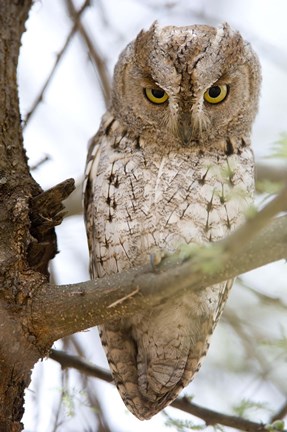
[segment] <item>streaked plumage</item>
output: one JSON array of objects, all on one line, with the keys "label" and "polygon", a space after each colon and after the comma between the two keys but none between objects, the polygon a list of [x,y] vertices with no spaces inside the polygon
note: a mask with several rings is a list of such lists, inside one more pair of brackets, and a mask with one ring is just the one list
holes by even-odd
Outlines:
[{"label": "streaked plumage", "polygon": [[[160,250],[172,252],[183,243],[204,243],[221,239],[244,221],[244,213],[252,200],[254,184],[253,155],[250,146],[250,131],[257,109],[260,80],[260,69],[257,58],[248,44],[226,24],[217,28],[205,26],[171,27],[160,28],[155,24],[146,32],[141,32],[135,41],[131,43],[121,55],[115,69],[112,100],[109,110],[103,117],[99,131],[90,143],[85,184],[85,206],[87,231],[90,253],[90,271],[93,278],[102,277],[148,262],[150,253]],[[171,402],[191,380],[208,348],[209,338],[220,315],[231,285],[231,281],[215,285],[202,292],[184,294],[157,307],[131,317],[105,324],[101,329],[101,338],[118,388],[127,407],[140,419],[148,419]],[[168,95],[168,100],[156,105],[145,96],[146,88],[155,88]],[[206,93],[212,86],[215,97],[221,86],[227,89],[224,101],[214,104],[207,102]],[[155,92],[156,98],[164,94]]]}]

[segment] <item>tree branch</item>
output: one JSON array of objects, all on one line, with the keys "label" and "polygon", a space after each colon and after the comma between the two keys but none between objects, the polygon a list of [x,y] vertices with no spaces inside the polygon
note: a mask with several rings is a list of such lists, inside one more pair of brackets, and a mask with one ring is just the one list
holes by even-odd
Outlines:
[{"label": "tree branch", "polygon": [[[111,79],[107,68],[106,63],[95,44],[91,39],[88,33],[85,28],[80,21],[76,21],[77,29],[85,44],[88,50],[89,55],[92,61],[96,68],[98,75],[100,85],[106,106],[107,106],[110,100],[111,90]],[[76,15],[76,10],[74,4],[72,0],[65,0],[68,11],[70,14],[73,21],[75,21]]]},{"label": "tree branch", "polygon": [[75,11],[74,18],[74,23],[72,28],[60,52],[57,54],[55,62],[39,94],[35,100],[30,110],[27,114],[23,122],[23,129],[26,127],[29,121],[34,114],[37,109],[39,105],[42,101],[45,93],[54,76],[57,69],[71,41],[73,37],[77,30],[78,24],[82,15],[85,10],[90,4],[90,0],[86,0],[82,6],[79,11]]},{"label": "tree branch", "polygon": [[185,412],[200,418],[206,422],[206,426],[214,426],[218,424],[225,426],[230,427],[247,432],[265,432],[268,430],[266,425],[248,420],[241,417],[234,416],[225,414],[215,411],[208,409],[193,403],[186,397],[181,397],[172,402],[171,406]]},{"label": "tree branch", "polygon": [[44,284],[38,289],[30,303],[33,327],[31,331],[36,335],[40,334],[40,340],[51,342],[71,333],[114,319],[136,313],[138,311],[155,305],[189,290],[202,290],[214,284],[233,278],[238,275],[287,256],[287,216],[281,217],[274,220],[266,227],[267,221],[275,214],[285,209],[287,188],[285,187],[280,195],[276,197],[261,211],[238,230],[222,241],[204,246],[187,245],[188,256],[182,257],[182,251],[164,259],[158,268],[153,268],[150,264],[124,272],[99,279],[70,285],[55,286]]},{"label": "tree branch", "polygon": [[282,406],[271,418],[271,422],[273,422],[279,419],[282,419],[287,416],[287,401],[285,401],[285,402]]},{"label": "tree branch", "polygon": [[271,219],[279,213],[283,211],[287,211],[287,182],[278,195],[277,195],[254,217],[249,217],[244,225],[240,227],[230,235],[227,239],[223,240],[224,248],[229,254],[236,253],[240,253],[239,249],[243,248],[247,244],[251,238],[255,237],[263,228],[267,226]]},{"label": "tree branch", "polygon": [[94,365],[86,360],[83,359],[77,356],[71,355],[63,351],[59,350],[51,349],[49,354],[49,358],[59,363],[63,369],[68,368],[73,368],[78,370],[86,375],[98,378],[111,384],[113,381],[112,375],[108,371],[104,369]]},{"label": "tree branch", "polygon": [[[219,424],[248,432],[266,432],[266,425],[247,420],[243,418],[229,415],[214,411],[195,404],[185,397],[181,397],[173,401],[170,406],[195,416],[204,420],[207,426]],[[105,381],[109,383],[113,383],[112,375],[106,370],[94,365],[79,357],[67,354],[63,351],[52,349],[49,356],[52,360],[56,361],[61,365],[63,369],[68,368],[74,368],[85,374]],[[274,420],[279,418],[277,416]]]}]

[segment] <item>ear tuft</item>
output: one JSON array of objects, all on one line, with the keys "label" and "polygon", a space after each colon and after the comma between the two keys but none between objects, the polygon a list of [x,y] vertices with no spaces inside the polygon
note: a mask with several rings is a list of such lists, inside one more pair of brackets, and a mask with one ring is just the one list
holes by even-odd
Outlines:
[{"label": "ear tuft", "polygon": [[146,66],[148,59],[149,52],[151,52],[155,44],[155,40],[158,32],[159,26],[157,21],[154,21],[154,22],[148,30],[141,30],[141,31],[136,38],[134,44],[134,49],[136,60],[137,62],[143,66]]}]

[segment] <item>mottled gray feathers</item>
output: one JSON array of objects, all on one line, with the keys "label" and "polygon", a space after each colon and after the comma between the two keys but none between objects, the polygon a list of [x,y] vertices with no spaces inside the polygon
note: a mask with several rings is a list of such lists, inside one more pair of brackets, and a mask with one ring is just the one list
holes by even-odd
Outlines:
[{"label": "mottled gray feathers", "polygon": [[[222,239],[243,222],[245,212],[252,201],[254,186],[253,154],[250,145],[251,128],[257,110],[260,81],[260,68],[256,55],[240,35],[225,24],[217,28],[207,26],[161,27],[156,23],[147,31],[142,31],[121,55],[115,69],[111,106],[103,117],[99,131],[90,144],[85,181],[85,213],[90,255],[90,271],[93,278],[102,277],[148,262],[150,254],[157,251],[173,252],[183,243],[205,243]],[[140,419],[148,419],[169,404],[192,379],[208,349],[210,337],[224,307],[232,281],[210,286],[204,291],[186,293],[157,307],[126,318],[110,322],[101,327],[101,337],[117,387],[127,407]]]}]

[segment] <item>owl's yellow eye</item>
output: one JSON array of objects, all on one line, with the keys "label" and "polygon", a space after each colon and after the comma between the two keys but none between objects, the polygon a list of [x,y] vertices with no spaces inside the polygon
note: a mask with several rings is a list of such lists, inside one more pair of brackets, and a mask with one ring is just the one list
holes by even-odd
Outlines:
[{"label": "owl's yellow eye", "polygon": [[169,96],[168,95],[163,89],[159,88],[145,88],[144,91],[145,95],[149,101],[155,104],[162,104],[167,101]]},{"label": "owl's yellow eye", "polygon": [[227,97],[228,91],[228,86],[226,85],[214,85],[209,88],[204,94],[204,100],[209,103],[212,104],[217,104],[221,102]]}]

